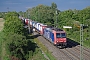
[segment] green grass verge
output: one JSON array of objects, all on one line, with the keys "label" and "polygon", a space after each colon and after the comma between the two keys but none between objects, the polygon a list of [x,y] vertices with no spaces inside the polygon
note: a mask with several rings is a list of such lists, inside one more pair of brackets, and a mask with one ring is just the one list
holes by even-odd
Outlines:
[{"label": "green grass verge", "polygon": [[54,56],[53,57],[52,53],[40,42],[37,38],[35,39],[34,40],[44,53],[48,56],[50,60],[56,60]]}]

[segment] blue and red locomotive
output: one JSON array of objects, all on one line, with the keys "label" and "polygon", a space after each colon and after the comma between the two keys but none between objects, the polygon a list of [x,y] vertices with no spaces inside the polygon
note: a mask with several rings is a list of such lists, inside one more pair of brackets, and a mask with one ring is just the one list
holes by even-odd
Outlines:
[{"label": "blue and red locomotive", "polygon": [[65,31],[61,30],[62,29],[52,28],[45,28],[43,34],[44,37],[55,45],[60,46],[64,46],[64,48],[67,44],[66,34]]}]

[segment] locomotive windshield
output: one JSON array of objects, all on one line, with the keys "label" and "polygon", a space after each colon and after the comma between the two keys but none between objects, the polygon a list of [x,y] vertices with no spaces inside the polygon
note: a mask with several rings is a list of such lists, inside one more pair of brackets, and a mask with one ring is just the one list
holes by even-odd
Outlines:
[{"label": "locomotive windshield", "polygon": [[65,38],[66,36],[66,34],[64,33],[56,33],[56,38]]},{"label": "locomotive windshield", "polygon": [[61,33],[61,37],[64,38],[66,37],[66,34],[65,33]]}]

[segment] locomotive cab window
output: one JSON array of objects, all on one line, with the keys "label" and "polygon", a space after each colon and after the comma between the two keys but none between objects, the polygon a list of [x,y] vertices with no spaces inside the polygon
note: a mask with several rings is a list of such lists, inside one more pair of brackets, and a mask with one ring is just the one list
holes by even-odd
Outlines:
[{"label": "locomotive cab window", "polygon": [[60,33],[56,33],[56,38],[60,38],[61,36],[61,34]]},{"label": "locomotive cab window", "polygon": [[66,37],[66,34],[65,33],[61,33],[61,37],[64,38]]},{"label": "locomotive cab window", "polygon": [[65,38],[66,36],[66,34],[64,33],[56,33],[56,38]]}]

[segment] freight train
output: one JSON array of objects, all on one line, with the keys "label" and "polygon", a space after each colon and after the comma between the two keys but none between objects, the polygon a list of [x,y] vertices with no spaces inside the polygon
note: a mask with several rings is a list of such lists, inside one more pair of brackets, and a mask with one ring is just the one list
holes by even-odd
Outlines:
[{"label": "freight train", "polygon": [[28,19],[22,19],[26,25],[30,25],[28,26],[33,27],[34,30],[40,33],[40,35],[41,35],[45,38],[47,38],[45,39],[49,41],[56,46],[65,47],[67,46],[67,42],[66,33],[64,30],[52,27],[50,27],[41,23]]}]

